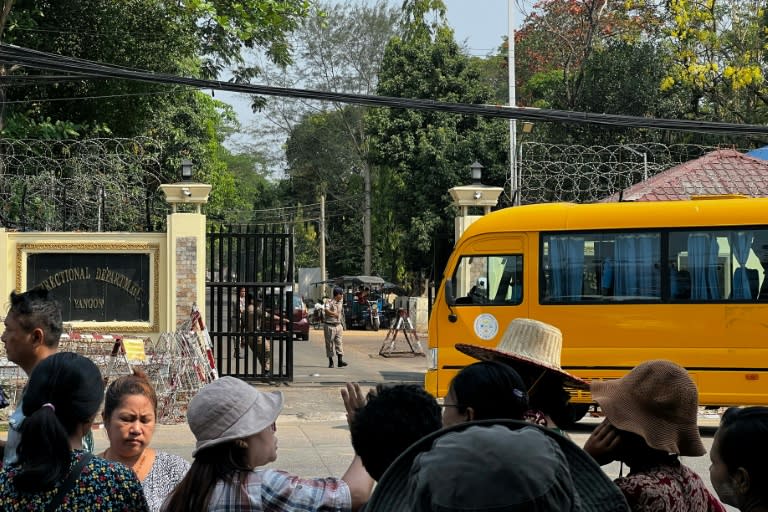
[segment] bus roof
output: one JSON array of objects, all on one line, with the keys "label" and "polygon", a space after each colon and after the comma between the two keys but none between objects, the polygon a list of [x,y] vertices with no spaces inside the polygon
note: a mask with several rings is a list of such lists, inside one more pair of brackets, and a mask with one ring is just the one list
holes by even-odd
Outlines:
[{"label": "bus roof", "polygon": [[548,203],[510,207],[487,214],[470,225],[465,232],[463,238],[495,232],[530,231],[609,230],[627,228],[673,228],[746,225],[768,225],[768,198],[738,198],[726,199],[698,198],[693,200],[652,202],[623,202],[580,204],[570,203]]}]

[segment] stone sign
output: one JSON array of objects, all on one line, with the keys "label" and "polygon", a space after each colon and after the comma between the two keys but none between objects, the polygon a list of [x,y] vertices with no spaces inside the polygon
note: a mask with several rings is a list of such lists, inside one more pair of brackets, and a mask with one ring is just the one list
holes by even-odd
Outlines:
[{"label": "stone sign", "polygon": [[145,253],[54,253],[27,253],[27,289],[37,286],[42,286],[49,290],[61,305],[64,322],[150,322],[150,255]]}]

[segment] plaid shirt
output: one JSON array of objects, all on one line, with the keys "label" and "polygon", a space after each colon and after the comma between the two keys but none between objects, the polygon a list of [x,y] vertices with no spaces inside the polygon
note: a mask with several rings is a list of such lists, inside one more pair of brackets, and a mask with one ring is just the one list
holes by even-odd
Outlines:
[{"label": "plaid shirt", "polygon": [[283,471],[268,469],[237,473],[231,483],[219,481],[214,489],[209,506],[209,512],[243,512],[262,511],[266,512],[289,511],[347,512],[351,510],[351,497],[349,488],[345,482],[336,478],[303,479]]}]

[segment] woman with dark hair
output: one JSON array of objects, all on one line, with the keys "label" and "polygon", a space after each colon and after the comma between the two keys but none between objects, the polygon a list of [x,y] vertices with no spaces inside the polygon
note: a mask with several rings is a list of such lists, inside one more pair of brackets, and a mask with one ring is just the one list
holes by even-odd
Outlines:
[{"label": "woman with dark hair", "polygon": [[516,371],[505,364],[489,361],[482,361],[463,368],[453,379],[444,401],[443,426],[447,427],[468,421],[491,419],[514,419],[521,420],[528,409],[528,399],[523,381]]},{"label": "woman with dark hair", "polygon": [[[231,377],[223,377],[205,385],[190,402],[187,411],[188,424],[196,439],[194,461],[186,475],[162,507],[164,512],[219,512],[234,511],[238,512],[316,510],[357,510],[367,501],[373,486],[373,480],[366,472],[359,456],[355,455],[348,469],[341,478],[303,478],[269,467],[261,467],[277,460],[276,421],[283,407],[283,397],[281,392],[262,392],[241,380]],[[358,386],[348,384],[342,394],[350,423],[365,399]]]},{"label": "woman with dark hair", "polygon": [[103,397],[104,385],[100,371],[92,361],[75,353],[64,352],[49,356],[35,367],[28,382],[23,403],[24,421],[21,427],[21,438],[18,450],[18,462],[3,467],[0,471],[0,510],[89,510],[93,505],[104,511],[148,511],[140,483],[129,469],[93,456],[82,449],[82,438],[90,429]]},{"label": "woman with dark hair", "polygon": [[710,453],[711,462],[710,471],[711,482],[719,498],[723,503],[736,507],[742,512],[768,512],[768,488],[765,484],[768,480],[768,470],[765,463],[768,452],[768,407],[748,407],[746,408],[728,408],[722,418],[720,427],[715,436]]},{"label": "woman with dark hair", "polygon": [[163,502],[185,475],[190,466],[188,462],[179,456],[155,450],[149,447],[155,430],[157,415],[157,396],[145,373],[139,369],[135,369],[133,374],[120,377],[111,383],[107,390],[102,417],[110,445],[100,456],[108,460],[119,462],[131,469],[141,482],[145,497],[151,511],[158,512]]}]

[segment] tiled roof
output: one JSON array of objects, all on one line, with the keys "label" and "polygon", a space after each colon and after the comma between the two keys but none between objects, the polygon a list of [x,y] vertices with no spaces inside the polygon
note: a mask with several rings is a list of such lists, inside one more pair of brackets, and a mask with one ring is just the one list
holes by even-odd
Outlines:
[{"label": "tiled roof", "polygon": [[[741,194],[752,197],[768,197],[768,161],[750,157],[735,150],[723,149],[713,151],[699,158],[671,168],[628,188],[623,191],[623,201],[649,201],[686,200],[695,195]],[[614,194],[608,201],[618,201],[618,194]]]}]

